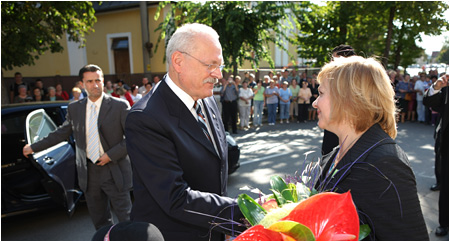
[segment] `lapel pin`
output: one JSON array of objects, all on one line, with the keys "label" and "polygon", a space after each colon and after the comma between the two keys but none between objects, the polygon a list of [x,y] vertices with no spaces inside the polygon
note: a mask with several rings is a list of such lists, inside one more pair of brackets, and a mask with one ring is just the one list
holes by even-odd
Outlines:
[{"label": "lapel pin", "polygon": [[216,119],[216,118],[215,114],[212,114],[213,118]]}]

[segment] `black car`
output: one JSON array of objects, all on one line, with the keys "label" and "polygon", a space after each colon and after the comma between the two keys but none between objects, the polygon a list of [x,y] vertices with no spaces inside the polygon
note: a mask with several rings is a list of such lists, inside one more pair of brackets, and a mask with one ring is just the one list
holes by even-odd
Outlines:
[{"label": "black car", "polygon": [[[60,143],[46,150],[35,153],[27,158],[23,156],[22,148],[26,144],[31,144],[45,137],[64,122],[69,101],[57,101],[55,102],[40,102],[20,104],[3,105],[1,110],[2,114],[1,158],[2,170],[1,198],[2,202],[2,217],[24,213],[54,206],[63,207],[71,215],[74,211],[75,205],[82,195],[77,182],[74,141],[72,137],[68,140]],[[229,175],[237,170],[239,166],[240,149],[233,138],[227,132]]]},{"label": "black car", "polygon": [[227,132],[226,133],[226,138],[228,146],[228,174],[231,174],[235,172],[240,166],[239,157],[240,159],[240,149],[233,137]]},{"label": "black car", "polygon": [[1,160],[2,169],[1,174],[2,178],[1,189],[1,207],[2,217],[24,213],[50,207],[59,206],[65,208],[68,213],[72,215],[76,203],[83,194],[78,187],[76,172],[74,140],[72,138],[43,151],[34,154],[28,158],[24,157],[22,151],[24,145],[33,143],[46,136],[64,122],[68,104],[67,100],[62,102],[46,102],[6,105],[2,106]]}]

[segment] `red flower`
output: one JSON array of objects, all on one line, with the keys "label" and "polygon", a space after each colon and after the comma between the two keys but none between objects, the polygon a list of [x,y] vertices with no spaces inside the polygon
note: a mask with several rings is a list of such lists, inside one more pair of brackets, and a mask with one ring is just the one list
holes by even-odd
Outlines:
[{"label": "red flower", "polygon": [[356,209],[352,200],[350,192],[341,194],[330,192],[325,192],[313,196],[301,202],[284,218],[279,221],[293,221],[297,223],[289,222],[278,222],[266,229],[261,225],[256,225],[248,229],[236,238],[235,241],[279,241],[294,240],[293,237],[302,240],[310,240],[315,238],[315,240],[358,240],[359,232],[359,220]]},{"label": "red flower", "polygon": [[263,228],[265,227],[261,225],[257,225],[248,229],[233,240],[236,241],[295,241],[294,239],[290,237],[279,232],[274,231],[267,229]]},{"label": "red flower", "polygon": [[325,192],[313,196],[303,201],[298,205],[294,209],[290,214],[281,220],[288,220],[295,221],[302,224],[311,229],[317,240],[358,240],[359,232],[359,220],[357,212],[352,200],[350,192],[341,194],[330,192]]},{"label": "red flower", "polygon": [[271,199],[267,201],[261,206],[268,212],[269,212],[274,209],[279,208],[279,207],[275,199]]}]

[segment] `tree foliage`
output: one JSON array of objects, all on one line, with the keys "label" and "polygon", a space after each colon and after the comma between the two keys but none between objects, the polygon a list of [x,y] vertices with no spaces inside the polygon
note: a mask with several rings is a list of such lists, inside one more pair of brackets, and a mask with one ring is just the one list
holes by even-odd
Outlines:
[{"label": "tree foliage", "polygon": [[[181,2],[171,3],[171,12],[168,13],[163,21],[155,31],[160,31],[157,47],[164,38],[167,45],[169,38],[176,29],[178,27],[185,23],[203,23],[212,27],[218,32],[223,50],[224,61],[226,66],[232,68],[235,75],[239,66],[243,64],[244,60],[249,60],[252,64],[253,68],[257,68],[261,60],[266,60],[274,68],[274,63],[271,57],[269,46],[273,43],[282,49],[286,50],[283,44],[286,41],[293,42],[292,33],[294,26],[289,17],[290,9],[298,6],[298,3],[286,2],[250,2],[228,1],[221,1],[217,2],[206,2],[202,3],[188,2]],[[161,2],[155,19],[158,19],[160,10],[169,4],[169,2]]]},{"label": "tree foliage", "polygon": [[395,68],[399,65],[406,66],[410,64],[423,53],[423,49],[416,45],[416,40],[420,40],[420,34],[433,35],[440,35],[444,28],[448,28],[448,23],[444,17],[444,12],[448,9],[448,5],[443,1],[422,2],[418,1],[411,2],[393,1],[367,1],[349,2],[343,1],[337,2],[329,0],[324,7],[311,3],[302,11],[297,14],[300,32],[298,39],[299,46],[298,51],[299,55],[304,58],[313,58],[317,60],[316,66],[321,66],[329,60],[329,53],[331,49],[340,44],[348,44],[353,46],[358,54],[366,56],[383,56],[382,60],[385,65],[389,65]]},{"label": "tree foliage", "polygon": [[62,52],[63,48],[59,42],[60,40],[65,38],[66,32],[69,36],[69,40],[79,42],[84,46],[86,34],[93,30],[93,26],[96,21],[95,12],[90,1],[82,2],[52,1],[48,2],[44,1],[40,2],[29,1],[25,2],[11,1],[1,1],[1,60],[3,69],[8,70],[26,65],[33,65],[35,59],[38,59],[40,55],[49,50],[53,53],[58,52]]},{"label": "tree foliage", "polygon": [[448,65],[449,63],[449,44],[448,39],[447,37],[445,43],[440,52],[437,58],[437,62],[440,63],[444,63]]}]

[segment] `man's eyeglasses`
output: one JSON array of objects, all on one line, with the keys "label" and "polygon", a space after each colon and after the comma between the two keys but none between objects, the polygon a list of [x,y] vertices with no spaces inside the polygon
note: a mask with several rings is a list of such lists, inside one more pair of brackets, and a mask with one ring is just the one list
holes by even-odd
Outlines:
[{"label": "man's eyeglasses", "polygon": [[207,66],[207,69],[209,73],[211,73],[218,69],[219,68],[221,72],[222,72],[222,71],[225,66],[226,65],[209,64],[207,64],[193,56],[186,52],[180,51],[179,52],[187,55],[198,61],[205,66]]}]

